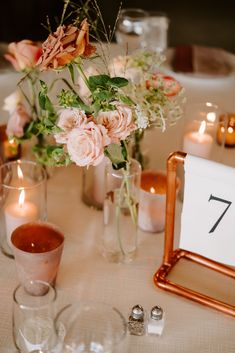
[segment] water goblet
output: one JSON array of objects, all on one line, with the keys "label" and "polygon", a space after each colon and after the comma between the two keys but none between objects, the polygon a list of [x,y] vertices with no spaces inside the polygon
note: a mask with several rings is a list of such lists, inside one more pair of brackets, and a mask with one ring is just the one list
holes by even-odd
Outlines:
[{"label": "water goblet", "polygon": [[145,20],[149,14],[147,12],[141,9],[137,8],[130,8],[128,9],[123,9],[120,11],[120,15],[117,22],[116,32],[115,32],[117,43],[127,48],[128,53],[130,53],[137,49],[141,48],[141,43],[145,29],[146,24]]},{"label": "water goblet", "polygon": [[37,292],[41,295],[36,295],[26,291],[25,287],[18,285],[14,291],[13,296],[13,337],[16,348],[23,353],[27,353],[38,352],[42,353],[51,352],[57,347],[57,351],[59,352],[59,340],[56,332],[54,323],[55,313],[56,290],[48,283],[41,281],[32,281],[30,285],[34,288],[33,293]]},{"label": "water goblet", "polygon": [[141,46],[146,49],[157,52],[164,53],[167,48],[168,44],[168,35],[169,19],[165,13],[154,11],[150,11],[148,14],[147,18],[145,20],[145,24],[143,36],[143,40],[141,42]]}]

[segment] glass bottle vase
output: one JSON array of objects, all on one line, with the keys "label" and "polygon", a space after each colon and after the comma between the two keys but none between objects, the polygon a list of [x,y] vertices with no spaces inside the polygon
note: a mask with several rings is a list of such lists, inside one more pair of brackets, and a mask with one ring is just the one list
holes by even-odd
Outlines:
[{"label": "glass bottle vase", "polygon": [[105,195],[103,211],[103,219],[104,223],[102,247],[103,255],[111,262],[118,262],[127,263],[132,261],[135,257],[137,249],[137,233],[138,227],[137,223],[138,215],[138,204],[140,183],[141,171],[141,167],[138,161],[132,159],[125,169],[114,170],[111,163],[106,164],[105,179]]}]

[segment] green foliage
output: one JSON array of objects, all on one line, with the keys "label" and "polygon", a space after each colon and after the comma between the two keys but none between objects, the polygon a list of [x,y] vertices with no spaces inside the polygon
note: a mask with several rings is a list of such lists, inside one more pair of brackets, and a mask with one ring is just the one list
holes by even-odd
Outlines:
[{"label": "green foliage", "polygon": [[104,150],[105,154],[111,161],[114,169],[117,170],[121,168],[125,168],[128,160],[127,159],[127,150],[123,141],[122,143],[121,141],[121,145],[112,143]]},{"label": "green foliage", "polygon": [[38,161],[39,162],[45,165],[50,166],[55,166],[57,167],[70,165],[71,161],[68,154],[64,149],[63,146],[53,145],[48,145],[44,146],[38,144],[34,146],[33,151]]}]

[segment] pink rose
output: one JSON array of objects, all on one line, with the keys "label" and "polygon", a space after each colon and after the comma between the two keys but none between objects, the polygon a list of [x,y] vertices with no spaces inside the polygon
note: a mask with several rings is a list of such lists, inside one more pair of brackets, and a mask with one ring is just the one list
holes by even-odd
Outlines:
[{"label": "pink rose", "polygon": [[21,103],[19,103],[15,110],[11,113],[7,126],[7,128],[6,132],[8,136],[9,137],[14,136],[18,137],[22,137],[24,133],[24,128],[25,124],[29,122],[31,120],[29,115],[26,111],[24,105]]},{"label": "pink rose", "polygon": [[112,111],[99,112],[97,118],[98,123],[103,125],[108,131],[108,135],[110,138],[112,143],[117,143],[121,140],[123,140],[130,135],[130,133],[136,129],[136,125],[134,123],[132,119],[132,110],[128,106],[120,104],[116,105],[116,110]]},{"label": "pink rose", "polygon": [[49,68],[58,69],[56,68],[62,67],[69,63],[79,56],[89,56],[95,52],[96,48],[89,43],[89,27],[88,23],[86,19],[84,19],[81,24],[79,28],[71,25],[67,26],[59,26],[55,32],[50,34],[46,41],[42,44],[43,52],[42,56],[39,62],[41,70],[46,70]]},{"label": "pink rose", "polygon": [[88,166],[92,165],[95,166],[99,164],[103,160],[104,156],[104,147],[110,143],[110,140],[107,134],[107,130],[101,125],[97,125],[91,121],[85,125],[81,128],[75,128],[69,133],[68,138],[67,147],[71,160],[79,166]]},{"label": "pink rose", "polygon": [[71,108],[73,109],[64,109],[60,111],[59,112],[59,118],[57,124],[63,131],[54,135],[55,139],[57,143],[59,143],[63,144],[67,143],[68,137],[68,135],[72,129],[82,127],[87,121],[87,117],[84,112],[84,111],[81,110],[76,108]]},{"label": "pink rose", "polygon": [[10,61],[14,68],[18,71],[20,71],[34,67],[37,63],[42,53],[42,49],[40,48],[30,40],[23,40],[19,42],[13,42],[9,44],[8,48],[8,52],[9,53],[5,54],[5,58],[9,61]]},{"label": "pink rose", "polygon": [[161,89],[165,95],[165,96],[170,97],[177,95],[182,89],[181,85],[177,80],[170,76],[159,73],[160,74],[153,74],[151,78],[152,79],[146,80],[146,88],[149,89],[153,88],[154,89]]}]

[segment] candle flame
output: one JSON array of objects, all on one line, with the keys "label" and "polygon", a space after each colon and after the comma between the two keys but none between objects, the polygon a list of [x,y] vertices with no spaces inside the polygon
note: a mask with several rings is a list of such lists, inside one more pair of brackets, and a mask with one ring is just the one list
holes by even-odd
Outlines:
[{"label": "candle flame", "polygon": [[150,193],[154,194],[155,192],[155,188],[153,187],[150,188]]},{"label": "candle flame", "polygon": [[22,209],[22,207],[25,201],[25,191],[23,188],[20,193],[19,200],[19,205]]},{"label": "candle flame", "polygon": [[12,145],[16,142],[15,141],[13,137],[12,139],[9,139],[9,144]]},{"label": "candle flame", "polygon": [[21,168],[19,164],[17,166],[17,171],[18,177],[21,181],[23,178],[23,173]]},{"label": "candle flame", "polygon": [[233,132],[234,131],[232,127],[230,127],[232,126],[228,127],[228,133],[232,134]]},{"label": "candle flame", "polygon": [[207,115],[207,120],[212,123],[215,122],[216,118],[216,116],[215,112],[208,112]]},{"label": "candle flame", "polygon": [[198,131],[198,132],[201,137],[205,132],[206,126],[206,122],[204,119],[201,123],[200,127]]}]

